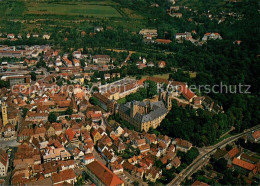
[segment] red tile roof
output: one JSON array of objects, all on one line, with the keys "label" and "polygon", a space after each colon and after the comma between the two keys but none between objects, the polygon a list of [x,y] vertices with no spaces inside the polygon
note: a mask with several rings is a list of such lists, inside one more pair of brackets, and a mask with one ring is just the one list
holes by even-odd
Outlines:
[{"label": "red tile roof", "polygon": [[85,155],[85,160],[94,159],[96,158],[94,157],[93,153],[88,153],[86,154]]},{"label": "red tile roof", "polygon": [[70,142],[72,139],[73,139],[76,133],[76,132],[71,129],[73,128],[70,128],[65,131],[65,132]]},{"label": "red tile roof", "polygon": [[171,40],[165,39],[156,39],[155,42],[159,43],[168,44],[172,42]]},{"label": "red tile roof", "polygon": [[207,186],[209,185],[205,183],[197,180],[198,181],[196,181],[190,186]]},{"label": "red tile roof", "polygon": [[188,99],[192,99],[195,95],[187,86],[188,85],[180,85],[179,89],[178,89],[181,94],[184,94],[182,95]]},{"label": "red tile roof", "polygon": [[239,149],[236,147],[235,147],[228,152],[228,153],[230,157],[231,158],[232,158],[238,154],[239,153]]},{"label": "red tile roof", "polygon": [[240,159],[236,158],[234,158],[232,164],[233,162],[233,164],[248,170],[252,171],[255,167],[255,165]]},{"label": "red tile roof", "polygon": [[4,150],[0,149],[0,161],[5,167],[7,165],[8,161],[8,155]]},{"label": "red tile roof", "polygon": [[57,183],[66,181],[67,180],[75,179],[76,177],[76,176],[73,170],[71,169],[66,169],[68,170],[60,171],[62,172],[52,174],[52,179],[53,183]]},{"label": "red tile roof", "polygon": [[115,186],[123,184],[124,182],[117,176],[104,165],[100,162],[98,161],[94,161],[86,166],[101,182],[108,186]]},{"label": "red tile roof", "polygon": [[154,77],[150,76],[149,78],[148,76],[146,80],[155,81],[153,82],[159,83],[163,83],[167,84],[170,82],[168,80],[161,78]]},{"label": "red tile roof", "polygon": [[254,131],[256,132],[252,133],[253,138],[256,139],[260,138],[260,131]]},{"label": "red tile roof", "polygon": [[164,61],[159,61],[158,66],[160,68],[164,68],[166,66],[166,62]]}]

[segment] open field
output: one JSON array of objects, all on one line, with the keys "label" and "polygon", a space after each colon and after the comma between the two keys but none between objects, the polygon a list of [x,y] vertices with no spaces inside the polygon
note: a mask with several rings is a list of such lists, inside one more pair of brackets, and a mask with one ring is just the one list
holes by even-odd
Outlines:
[{"label": "open field", "polygon": [[[169,74],[171,73],[164,73],[166,74],[161,74],[153,75],[153,77],[162,78],[163,79],[167,79],[168,81],[169,77]],[[144,79],[142,78],[146,78],[150,76],[148,75],[144,75],[140,78]],[[136,79],[136,76],[130,76],[130,78]]]},{"label": "open field", "polygon": [[90,27],[93,28],[93,22],[105,19],[111,27],[121,27],[126,28],[132,31],[140,30],[143,26],[144,23],[142,17],[136,12],[127,8],[123,8],[120,4],[112,0],[86,0],[82,1],[74,0],[54,0],[43,0],[39,1],[33,0],[0,0],[0,28],[1,32],[10,32],[18,33],[23,31],[30,32],[38,32],[35,30],[41,30],[44,32],[52,32],[53,28],[61,29],[68,28],[75,28],[79,30],[85,30]]},{"label": "open field", "polygon": [[39,2],[35,3],[27,3],[26,6],[27,10],[23,13],[26,14],[37,14],[42,15],[46,14],[55,15],[72,15],[70,16],[77,15],[87,16],[100,17],[121,17],[121,14],[114,8],[112,6],[99,3],[98,4],[84,3],[73,3],[69,4],[63,3],[44,3]]}]

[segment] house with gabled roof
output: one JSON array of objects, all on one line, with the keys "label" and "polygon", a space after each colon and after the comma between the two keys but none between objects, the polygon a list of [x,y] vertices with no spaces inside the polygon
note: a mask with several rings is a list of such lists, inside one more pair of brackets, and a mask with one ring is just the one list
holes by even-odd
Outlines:
[{"label": "house with gabled roof", "polygon": [[85,164],[89,164],[93,162],[94,160],[95,162],[95,158],[93,153],[88,153],[84,155],[83,159],[83,163]]},{"label": "house with gabled roof", "polygon": [[175,139],[176,143],[176,150],[180,150],[181,151],[186,152],[191,149],[192,145],[191,143],[186,140],[180,139],[181,138],[177,138]]},{"label": "house with gabled roof", "polygon": [[70,184],[74,184],[76,181],[76,176],[73,170],[72,169],[68,169],[66,170],[58,172],[60,173],[55,173],[52,175],[52,179],[53,185],[65,183],[63,182],[66,182]]},{"label": "house with gabled roof", "polygon": [[71,128],[70,128],[65,131],[65,132],[68,142],[69,142],[73,145],[77,146],[78,148],[79,144],[79,141],[77,135],[76,137],[76,132]]},{"label": "house with gabled roof", "polygon": [[124,186],[124,182],[110,170],[104,165],[100,162],[98,161],[94,161],[86,166],[87,170],[86,171],[88,175],[89,175],[91,180],[97,185],[101,185],[118,186]]},{"label": "house with gabled roof", "polygon": [[234,158],[232,162],[234,169],[243,174],[248,175],[250,173],[256,174],[257,172],[257,170],[256,165],[253,164],[237,158]]},{"label": "house with gabled roof", "polygon": [[58,161],[57,163],[60,171],[61,169],[62,171],[65,170],[70,169],[74,169],[75,168],[75,164],[76,164],[75,160],[69,160],[65,161]]},{"label": "house with gabled roof", "polygon": [[147,171],[145,176],[146,180],[149,180],[151,182],[156,182],[156,180],[160,178],[162,175],[162,170],[160,168],[156,167],[153,167]]},{"label": "house with gabled roof", "polygon": [[248,135],[249,142],[250,141],[254,143],[259,143],[260,141],[260,130],[257,130]]},{"label": "house with gabled roof", "polygon": [[179,158],[177,157],[175,157],[168,165],[167,163],[166,169],[171,169],[173,167],[178,168],[181,164],[181,162]]},{"label": "house with gabled roof", "polygon": [[98,140],[100,140],[102,137],[98,130],[93,128],[91,130],[91,134],[94,144],[96,144]]},{"label": "house with gabled roof", "polygon": [[7,174],[8,167],[9,163],[8,154],[2,149],[0,149],[0,177],[5,177]]},{"label": "house with gabled roof", "polygon": [[115,174],[122,174],[124,169],[123,170],[123,165],[117,161],[116,161],[112,163],[111,162],[110,167],[111,171]]},{"label": "house with gabled roof", "polygon": [[190,103],[194,100],[192,99],[196,97],[195,93],[194,93],[189,89],[187,85],[180,85],[178,89],[178,92],[186,99],[187,99]]},{"label": "house with gabled roof", "polygon": [[228,150],[228,155],[229,159],[233,159],[233,158],[238,156],[240,152],[240,151],[236,145],[234,148],[229,151]]}]

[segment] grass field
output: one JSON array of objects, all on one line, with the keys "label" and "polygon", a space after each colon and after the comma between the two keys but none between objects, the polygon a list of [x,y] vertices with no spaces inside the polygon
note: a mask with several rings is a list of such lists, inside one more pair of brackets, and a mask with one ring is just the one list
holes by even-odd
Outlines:
[{"label": "grass field", "polygon": [[[168,81],[169,77],[169,74],[171,73],[164,73],[166,74],[161,74],[153,75],[153,77],[162,78],[163,79],[167,79]],[[142,78],[146,78],[150,76],[148,75],[144,75],[140,78],[144,79]],[[130,76],[130,78],[136,79],[136,76]]]},{"label": "grass field", "polygon": [[23,13],[28,14],[36,14],[43,15],[47,14],[56,15],[72,15],[70,16],[77,15],[89,16],[98,17],[121,17],[121,14],[114,8],[112,6],[99,3],[95,4],[89,3],[80,3],[76,2],[75,4],[57,3],[44,3],[38,2],[40,3],[27,3],[26,5],[27,10]]}]

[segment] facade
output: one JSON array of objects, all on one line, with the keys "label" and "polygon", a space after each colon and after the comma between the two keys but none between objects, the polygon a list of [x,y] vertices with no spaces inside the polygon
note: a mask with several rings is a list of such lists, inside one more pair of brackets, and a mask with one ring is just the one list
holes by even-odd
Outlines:
[{"label": "facade", "polygon": [[106,55],[97,55],[93,56],[93,62],[99,64],[106,64],[110,62],[110,56]]},{"label": "facade", "polygon": [[23,75],[18,75],[14,76],[9,76],[4,78],[9,81],[10,85],[11,88],[12,86],[21,84],[30,83],[31,77],[30,75],[25,75],[27,76]]},{"label": "facade", "polygon": [[184,33],[176,33],[176,37],[175,35],[176,40],[186,39],[191,37],[191,33],[190,32],[186,32]]},{"label": "facade", "polygon": [[152,103],[147,101],[148,102],[144,102],[132,101],[134,102],[129,102],[125,104],[121,104],[119,107],[119,116],[124,120],[128,122],[134,126],[136,130],[141,131],[147,131],[151,128],[157,128],[165,117],[168,112],[168,111],[163,102],[161,101],[156,102]]},{"label": "facade", "polygon": [[115,109],[115,103],[117,103],[113,100],[110,100],[106,97],[103,95],[99,93],[94,93],[93,96],[98,99],[98,105],[103,109],[108,112],[114,113]]},{"label": "facade", "polygon": [[0,149],[0,177],[5,177],[7,173],[9,161],[8,163],[8,155],[4,150]]},{"label": "facade", "polygon": [[14,126],[9,123],[5,125],[4,130],[4,137],[6,138],[15,137],[16,135],[15,126]]},{"label": "facade", "polygon": [[157,37],[158,36],[157,31],[157,29],[144,29],[140,30],[139,34],[143,36],[143,37],[147,37],[148,35],[152,37]]}]

